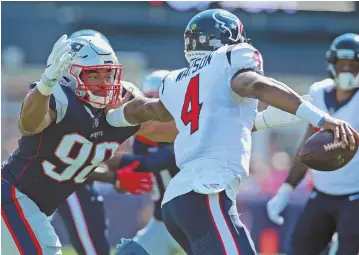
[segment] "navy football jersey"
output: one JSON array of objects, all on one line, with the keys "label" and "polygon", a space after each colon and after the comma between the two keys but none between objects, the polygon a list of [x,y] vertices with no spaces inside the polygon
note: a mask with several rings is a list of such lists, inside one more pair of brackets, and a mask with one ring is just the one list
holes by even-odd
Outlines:
[{"label": "navy football jersey", "polygon": [[[57,119],[47,128],[39,134],[28,136],[22,136],[19,140],[18,148],[11,154],[9,158],[2,166],[2,178],[16,187],[34,201],[45,214],[51,215],[68,196],[75,191],[77,187],[83,183],[98,164],[110,158],[116,151],[121,143],[138,131],[139,126],[125,127],[118,128],[110,126],[107,122],[103,109],[96,109],[78,99],[73,91],[69,87],[56,84],[50,99],[50,107],[57,112]],[[30,86],[35,87],[36,83]]]},{"label": "navy football jersey", "polygon": [[[161,158],[167,165],[164,169],[154,172],[155,177],[156,179],[156,183],[153,187],[152,194],[152,200],[154,201],[155,205],[154,215],[156,219],[162,221],[161,202],[167,186],[172,178],[177,174],[179,170],[176,165],[174,154],[172,154],[170,159],[168,160]],[[173,144],[167,143],[157,143],[145,138],[141,136],[136,136],[133,145],[133,153],[136,154],[147,155],[158,152],[162,147],[165,148]],[[168,153],[164,156],[168,158]]]}]

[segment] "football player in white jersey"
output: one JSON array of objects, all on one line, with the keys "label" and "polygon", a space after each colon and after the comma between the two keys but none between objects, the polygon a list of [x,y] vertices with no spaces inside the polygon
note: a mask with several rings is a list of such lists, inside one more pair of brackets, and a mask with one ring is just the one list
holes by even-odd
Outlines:
[{"label": "football player in white jersey", "polygon": [[[139,230],[132,240],[143,247],[147,253],[155,255],[175,255],[185,254],[180,246],[168,232],[164,224],[161,209],[161,202],[166,188],[170,180],[179,170],[176,165],[173,149],[173,143],[157,143],[142,136],[136,136],[132,141],[132,150],[134,154],[127,154],[121,155],[120,163],[115,169],[131,164],[138,160],[139,168],[135,171],[144,172],[153,172],[156,180],[152,190],[152,200],[154,204],[153,216],[147,225],[143,229]],[[170,72],[166,70],[157,70],[146,76],[143,84],[141,88],[142,92],[148,97],[154,97],[158,98],[159,89],[162,84],[162,79]],[[121,245],[117,251],[117,255],[135,254],[134,248],[127,245]],[[139,253],[137,248],[136,253]]]},{"label": "football player in white jersey", "polygon": [[263,61],[259,51],[248,43],[241,21],[230,12],[219,9],[212,9],[201,12],[191,19],[185,30],[185,55],[189,63],[189,67],[173,71],[163,79],[163,83],[160,89],[160,99],[136,98],[117,109],[110,110],[106,116],[109,123],[114,126],[130,126],[150,120],[169,121],[174,119],[179,133],[175,140],[175,153],[177,165],[181,170],[171,181],[166,190],[162,204],[162,213],[166,227],[170,233],[188,254],[231,254],[255,254],[254,245],[239,218],[236,206],[236,196],[241,181],[248,176],[248,172],[251,147],[251,133],[256,119],[258,99],[268,104],[298,116],[316,126],[332,130],[335,134],[336,142],[342,141],[345,146],[354,149],[358,135],[348,123],[332,117],[302,99],[286,85],[273,79],[263,76]]},{"label": "football player in white jersey", "polygon": [[[157,143],[139,136],[134,139],[132,147],[135,154],[126,154],[121,156],[120,162],[114,169],[129,165],[136,161],[140,161],[140,167],[135,171],[154,172],[156,179],[156,183],[153,189],[152,197],[155,207],[153,216],[149,223],[142,229],[138,231],[133,241],[129,240],[118,247],[116,255],[126,255],[136,253],[141,253],[140,248],[137,244],[141,245],[149,254],[162,255],[184,254],[184,251],[168,232],[163,221],[161,206],[162,199],[167,186],[171,179],[179,170],[176,164],[173,154],[173,143]],[[264,111],[257,114],[255,125],[258,130],[266,128],[269,126],[280,126],[293,124],[301,120],[295,116],[270,106]],[[146,76],[145,80],[141,88],[143,93],[148,97],[158,97],[160,88],[162,84],[162,79],[170,73],[168,70],[157,70]],[[309,98],[307,95],[302,97]]]},{"label": "football player in white jersey", "polygon": [[[335,171],[327,172],[312,170],[314,188],[307,204],[297,223],[292,236],[290,254],[317,254],[326,247],[331,240],[334,232],[338,232],[339,245],[337,254],[357,255],[359,251],[359,153],[357,152],[353,159],[344,167]],[[359,106],[359,35],[348,33],[340,36],[335,39],[327,52],[327,65],[330,78],[314,83],[309,90],[314,105],[334,117],[339,117],[351,124],[354,129],[359,130],[359,119],[357,113]],[[268,202],[267,207],[269,218],[274,222],[281,225],[284,221],[280,214],[288,204],[292,191],[304,177],[308,169],[296,158],[288,177],[275,196]],[[304,141],[317,130],[309,124]]]}]

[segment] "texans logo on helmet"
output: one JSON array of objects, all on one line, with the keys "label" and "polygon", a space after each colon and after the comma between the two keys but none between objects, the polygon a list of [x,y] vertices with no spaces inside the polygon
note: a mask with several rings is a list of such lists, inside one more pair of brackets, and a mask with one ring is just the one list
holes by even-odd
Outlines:
[{"label": "texans logo on helmet", "polygon": [[[222,11],[218,11],[214,13],[213,12],[213,17],[216,22],[217,22],[216,27],[217,28],[221,30],[223,32],[228,31],[230,40],[236,42],[241,38],[241,34],[243,29],[243,26],[239,19],[235,16],[230,14],[230,13]],[[229,25],[230,27],[227,26]]]}]

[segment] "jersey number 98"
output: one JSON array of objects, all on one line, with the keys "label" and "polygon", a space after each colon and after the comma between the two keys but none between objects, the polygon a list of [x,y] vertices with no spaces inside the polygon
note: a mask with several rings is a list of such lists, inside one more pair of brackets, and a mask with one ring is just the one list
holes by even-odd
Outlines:
[{"label": "jersey number 98", "polygon": [[[45,174],[51,178],[59,182],[67,181],[71,179],[76,183],[81,183],[85,181],[90,173],[102,162],[106,159],[106,152],[110,151],[113,156],[119,146],[119,143],[113,142],[104,142],[95,145],[84,137],[76,133],[65,135],[58,145],[54,153],[59,160],[68,166],[62,172],[56,171],[57,167],[49,161],[45,160],[41,163]],[[77,145],[79,149],[77,151],[76,155],[74,155],[74,146]],[[91,153],[93,155],[91,160],[88,165],[86,163],[90,157]]]}]

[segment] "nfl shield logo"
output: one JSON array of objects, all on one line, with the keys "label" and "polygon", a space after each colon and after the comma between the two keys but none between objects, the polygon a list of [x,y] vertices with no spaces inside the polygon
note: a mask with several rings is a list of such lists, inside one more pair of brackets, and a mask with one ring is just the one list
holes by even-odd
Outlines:
[{"label": "nfl shield logo", "polygon": [[199,42],[203,44],[204,43],[206,42],[206,36],[202,35],[200,36],[199,37]]}]

